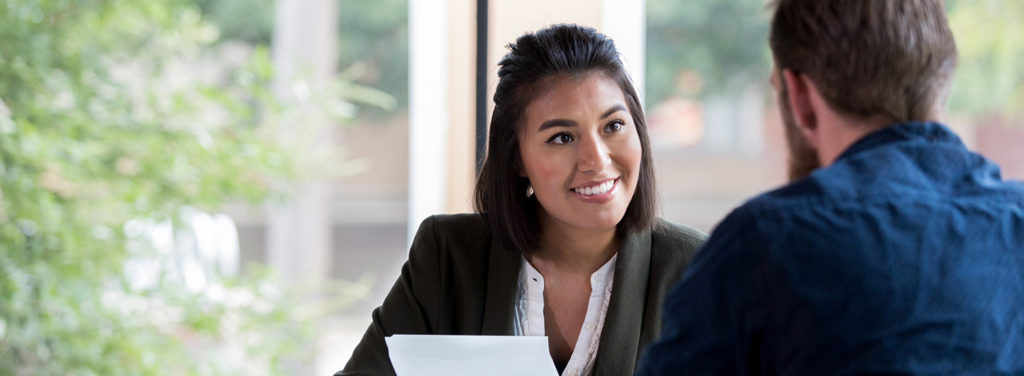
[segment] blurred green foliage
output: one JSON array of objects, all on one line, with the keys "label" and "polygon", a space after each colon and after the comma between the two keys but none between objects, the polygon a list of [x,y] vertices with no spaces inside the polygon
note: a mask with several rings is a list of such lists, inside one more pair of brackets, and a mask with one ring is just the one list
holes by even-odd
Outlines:
[{"label": "blurred green foliage", "polygon": [[[768,24],[769,16],[761,0],[693,0],[685,1],[663,0],[648,0],[646,11],[647,16],[646,99],[649,107],[673,96],[681,96],[687,98],[702,98],[737,91],[752,83],[766,83],[770,66],[770,57],[767,47]],[[681,76],[683,71],[690,71],[696,74]]]},{"label": "blurred green foliage", "polygon": [[1024,13],[1024,2],[1017,0],[947,0],[950,26],[956,38],[960,59],[950,100],[950,107],[968,114],[982,116],[999,115],[1024,120],[1024,51],[1024,25],[1019,19]]},{"label": "blurred green foliage", "polygon": [[[408,44],[408,0],[340,0],[339,5],[339,66],[347,72],[347,76],[357,83],[379,89],[395,99],[397,108],[408,108],[408,73],[409,69]],[[380,115],[384,112],[371,110],[373,115]]]},{"label": "blurred green foliage", "polygon": [[[338,30],[338,65],[344,77],[358,84],[375,88],[388,95],[389,100],[372,102],[373,106],[362,108],[368,116],[391,114],[395,109],[408,107],[408,0],[339,0],[337,5],[339,13]],[[223,40],[238,40],[255,45],[268,45],[272,43],[274,15],[274,0],[194,0],[209,20],[220,28]]]},{"label": "blurred green foliage", "polygon": [[268,45],[272,42],[274,21],[275,0],[194,0],[206,18],[220,29],[222,38],[226,40],[238,40],[253,45]]},{"label": "blurred green foliage", "polygon": [[[158,283],[140,286],[125,278],[125,261],[155,256],[153,242],[145,233],[127,231],[126,224],[135,221],[181,224],[179,216],[183,209],[213,210],[229,200],[242,199],[257,203],[277,196],[279,182],[294,178],[303,161],[296,149],[279,142],[280,122],[302,120],[275,101],[269,89],[273,74],[266,48],[257,49],[241,64],[204,80],[206,60],[219,30],[205,21],[194,2],[183,0],[0,0],[0,369],[0,375],[81,375],[276,374],[286,371],[288,359],[303,359],[315,314],[268,272],[215,280],[216,294],[187,292],[180,280],[162,274],[152,276]],[[337,106],[336,116],[348,116],[342,97],[325,102]],[[340,83],[331,87],[357,87]]]},{"label": "blurred green foliage", "polygon": [[[736,91],[751,83],[762,84],[768,91],[767,78],[772,64],[767,42],[770,13],[763,0],[647,0],[647,104],[653,105],[673,96],[701,99]],[[947,0],[948,18],[958,44],[960,59],[950,103],[950,111],[976,116],[999,114],[1006,116],[1024,116],[1024,63],[1024,24],[1017,20],[1024,12],[1024,2],[1017,0]],[[681,75],[686,70],[696,74]]]}]

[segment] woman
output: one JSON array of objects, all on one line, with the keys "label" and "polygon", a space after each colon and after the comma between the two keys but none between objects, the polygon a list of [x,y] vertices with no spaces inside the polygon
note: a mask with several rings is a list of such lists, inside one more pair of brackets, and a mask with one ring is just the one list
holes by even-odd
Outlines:
[{"label": "woman", "polygon": [[403,334],[547,335],[552,359],[562,375],[631,375],[643,348],[660,332],[660,304],[668,288],[680,278],[688,261],[706,238],[699,231],[655,218],[655,185],[647,131],[640,103],[612,41],[592,29],[571,25],[557,25],[520,37],[500,63],[487,155],[476,186],[476,210],[481,214],[437,215],[421,223],[400,277],[381,306],[373,312],[373,322],[340,375],[394,374],[383,337]]}]

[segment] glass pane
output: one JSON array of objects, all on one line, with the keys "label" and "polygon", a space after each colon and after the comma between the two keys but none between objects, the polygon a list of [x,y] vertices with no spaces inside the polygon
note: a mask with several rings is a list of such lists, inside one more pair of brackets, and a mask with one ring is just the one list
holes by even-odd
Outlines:
[{"label": "glass pane", "polygon": [[646,104],[663,204],[663,217],[708,231],[734,207],[758,192],[781,183],[784,178],[784,146],[771,102],[773,98],[768,79],[770,60],[766,44],[767,18],[760,1],[740,0],[697,0],[691,1],[647,0],[647,17]]}]

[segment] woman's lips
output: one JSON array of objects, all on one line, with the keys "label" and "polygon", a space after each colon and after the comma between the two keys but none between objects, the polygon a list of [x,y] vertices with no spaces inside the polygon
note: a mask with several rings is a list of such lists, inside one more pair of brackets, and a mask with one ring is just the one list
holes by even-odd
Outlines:
[{"label": "woman's lips", "polygon": [[575,196],[587,202],[596,203],[603,203],[611,200],[618,187],[618,178],[614,179],[611,179],[601,183],[593,185],[571,189]]}]

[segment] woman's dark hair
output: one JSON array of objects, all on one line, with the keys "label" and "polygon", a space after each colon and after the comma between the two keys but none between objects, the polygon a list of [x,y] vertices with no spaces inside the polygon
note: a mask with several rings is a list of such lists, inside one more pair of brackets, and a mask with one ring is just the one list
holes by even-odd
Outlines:
[{"label": "woman's dark hair", "polygon": [[625,70],[612,40],[592,28],[568,24],[558,24],[520,37],[508,47],[510,51],[499,63],[499,79],[494,96],[494,108],[491,119],[487,152],[475,189],[475,208],[486,218],[492,233],[508,249],[523,251],[535,249],[538,245],[541,231],[537,215],[538,200],[525,194],[529,181],[518,174],[522,167],[519,140],[524,114],[528,105],[557,77],[580,78],[592,73],[600,73],[615,82],[622,91],[640,139],[642,154],[637,187],[624,216],[617,226],[619,232],[645,230],[654,223],[656,208],[656,193],[648,133],[642,107],[631,80]]}]

